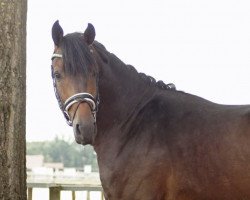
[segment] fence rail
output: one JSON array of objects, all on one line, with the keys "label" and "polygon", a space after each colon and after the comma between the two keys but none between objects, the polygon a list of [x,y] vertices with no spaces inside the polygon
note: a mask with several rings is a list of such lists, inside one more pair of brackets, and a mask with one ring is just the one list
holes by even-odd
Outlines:
[{"label": "fence rail", "polygon": [[42,183],[28,182],[27,184],[28,196],[28,200],[32,200],[33,187],[34,188],[48,188],[49,190],[49,200],[60,200],[61,191],[71,191],[72,196],[72,200],[75,200],[75,192],[78,191],[86,191],[87,193],[87,200],[90,200],[90,192],[93,191],[97,191],[101,192],[101,200],[104,200],[103,191],[101,186],[99,185],[91,185],[67,184],[49,183]]}]

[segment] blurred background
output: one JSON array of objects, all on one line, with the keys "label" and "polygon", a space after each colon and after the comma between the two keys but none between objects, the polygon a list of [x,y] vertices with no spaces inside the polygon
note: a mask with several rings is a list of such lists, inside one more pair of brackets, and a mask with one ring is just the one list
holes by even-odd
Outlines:
[{"label": "blurred background", "polygon": [[183,0],[159,0],[155,1],[149,0],[139,1],[130,0],[122,1],[109,0],[103,1],[93,0],[89,1],[79,0],[64,1],[59,0],[28,1],[27,47],[27,141],[53,140],[57,134],[66,138],[73,138],[73,132],[66,124],[60,111],[53,91],[50,68],[53,49],[53,43],[51,37],[51,27],[55,21],[59,20],[65,34],[77,31],[83,32],[90,21],[96,28],[96,40],[100,42],[111,52],[117,55],[123,62],[133,65],[139,72],[143,72],[167,83],[172,82],[176,84],[177,89],[203,97],[215,102],[226,104],[245,104],[250,103],[250,2],[246,0],[215,0],[205,1],[193,0],[189,1]]}]

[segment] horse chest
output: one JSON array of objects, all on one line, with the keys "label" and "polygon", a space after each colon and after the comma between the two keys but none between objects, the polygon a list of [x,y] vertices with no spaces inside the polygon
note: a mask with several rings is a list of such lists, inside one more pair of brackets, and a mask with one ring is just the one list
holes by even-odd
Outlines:
[{"label": "horse chest", "polygon": [[[162,178],[159,174],[147,173],[146,171],[134,169],[129,168],[128,170],[124,170],[124,169],[112,171],[110,170],[103,170],[101,173],[101,179],[106,199],[111,200],[118,200],[116,199],[125,200],[141,199],[146,200],[164,200],[165,192],[163,186]],[[130,170],[130,173],[126,172]]]},{"label": "horse chest", "polygon": [[122,156],[116,158],[108,159],[110,161],[106,163],[103,159],[99,160],[99,164],[100,174],[101,180],[105,195],[107,200],[118,199],[130,200],[137,199],[141,199],[145,200],[150,199],[158,200],[163,200],[166,193],[166,171],[165,164],[154,159],[148,159],[155,157],[152,155],[148,155],[147,159],[141,156],[122,157]]}]

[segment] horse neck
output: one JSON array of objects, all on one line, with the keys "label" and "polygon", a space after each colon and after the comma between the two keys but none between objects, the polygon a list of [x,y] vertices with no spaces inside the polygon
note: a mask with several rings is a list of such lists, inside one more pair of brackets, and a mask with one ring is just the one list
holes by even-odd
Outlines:
[{"label": "horse neck", "polygon": [[100,103],[99,110],[97,114],[97,121],[98,135],[101,135],[103,133],[107,133],[111,130],[120,126],[127,120],[138,110],[155,94],[156,88],[151,85],[141,78],[138,73],[134,70],[128,69],[128,67],[117,58],[114,56],[115,59],[113,59],[107,64],[100,66],[99,62],[99,87]]}]

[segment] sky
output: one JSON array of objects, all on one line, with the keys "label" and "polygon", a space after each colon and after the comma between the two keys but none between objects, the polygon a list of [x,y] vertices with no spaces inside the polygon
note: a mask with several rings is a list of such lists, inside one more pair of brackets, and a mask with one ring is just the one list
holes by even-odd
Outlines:
[{"label": "sky", "polygon": [[88,22],[92,23],[96,31],[96,40],[103,44],[109,51],[117,55],[123,62],[133,65],[137,70],[153,77],[157,80],[162,80],[166,83],[173,82],[178,90],[197,95],[219,104],[250,104],[250,0],[212,0],[208,1],[194,0],[128,0],[124,1],[112,0],[93,0],[89,1],[79,0],[51,0],[35,1],[29,0],[28,5],[27,34],[27,118],[26,132],[27,141],[36,141],[53,140],[56,135],[67,139],[73,138],[73,129],[67,125],[59,108],[53,90],[50,67],[54,44],[51,37],[51,29],[54,22],[59,20],[65,34],[73,32],[84,32]]}]

